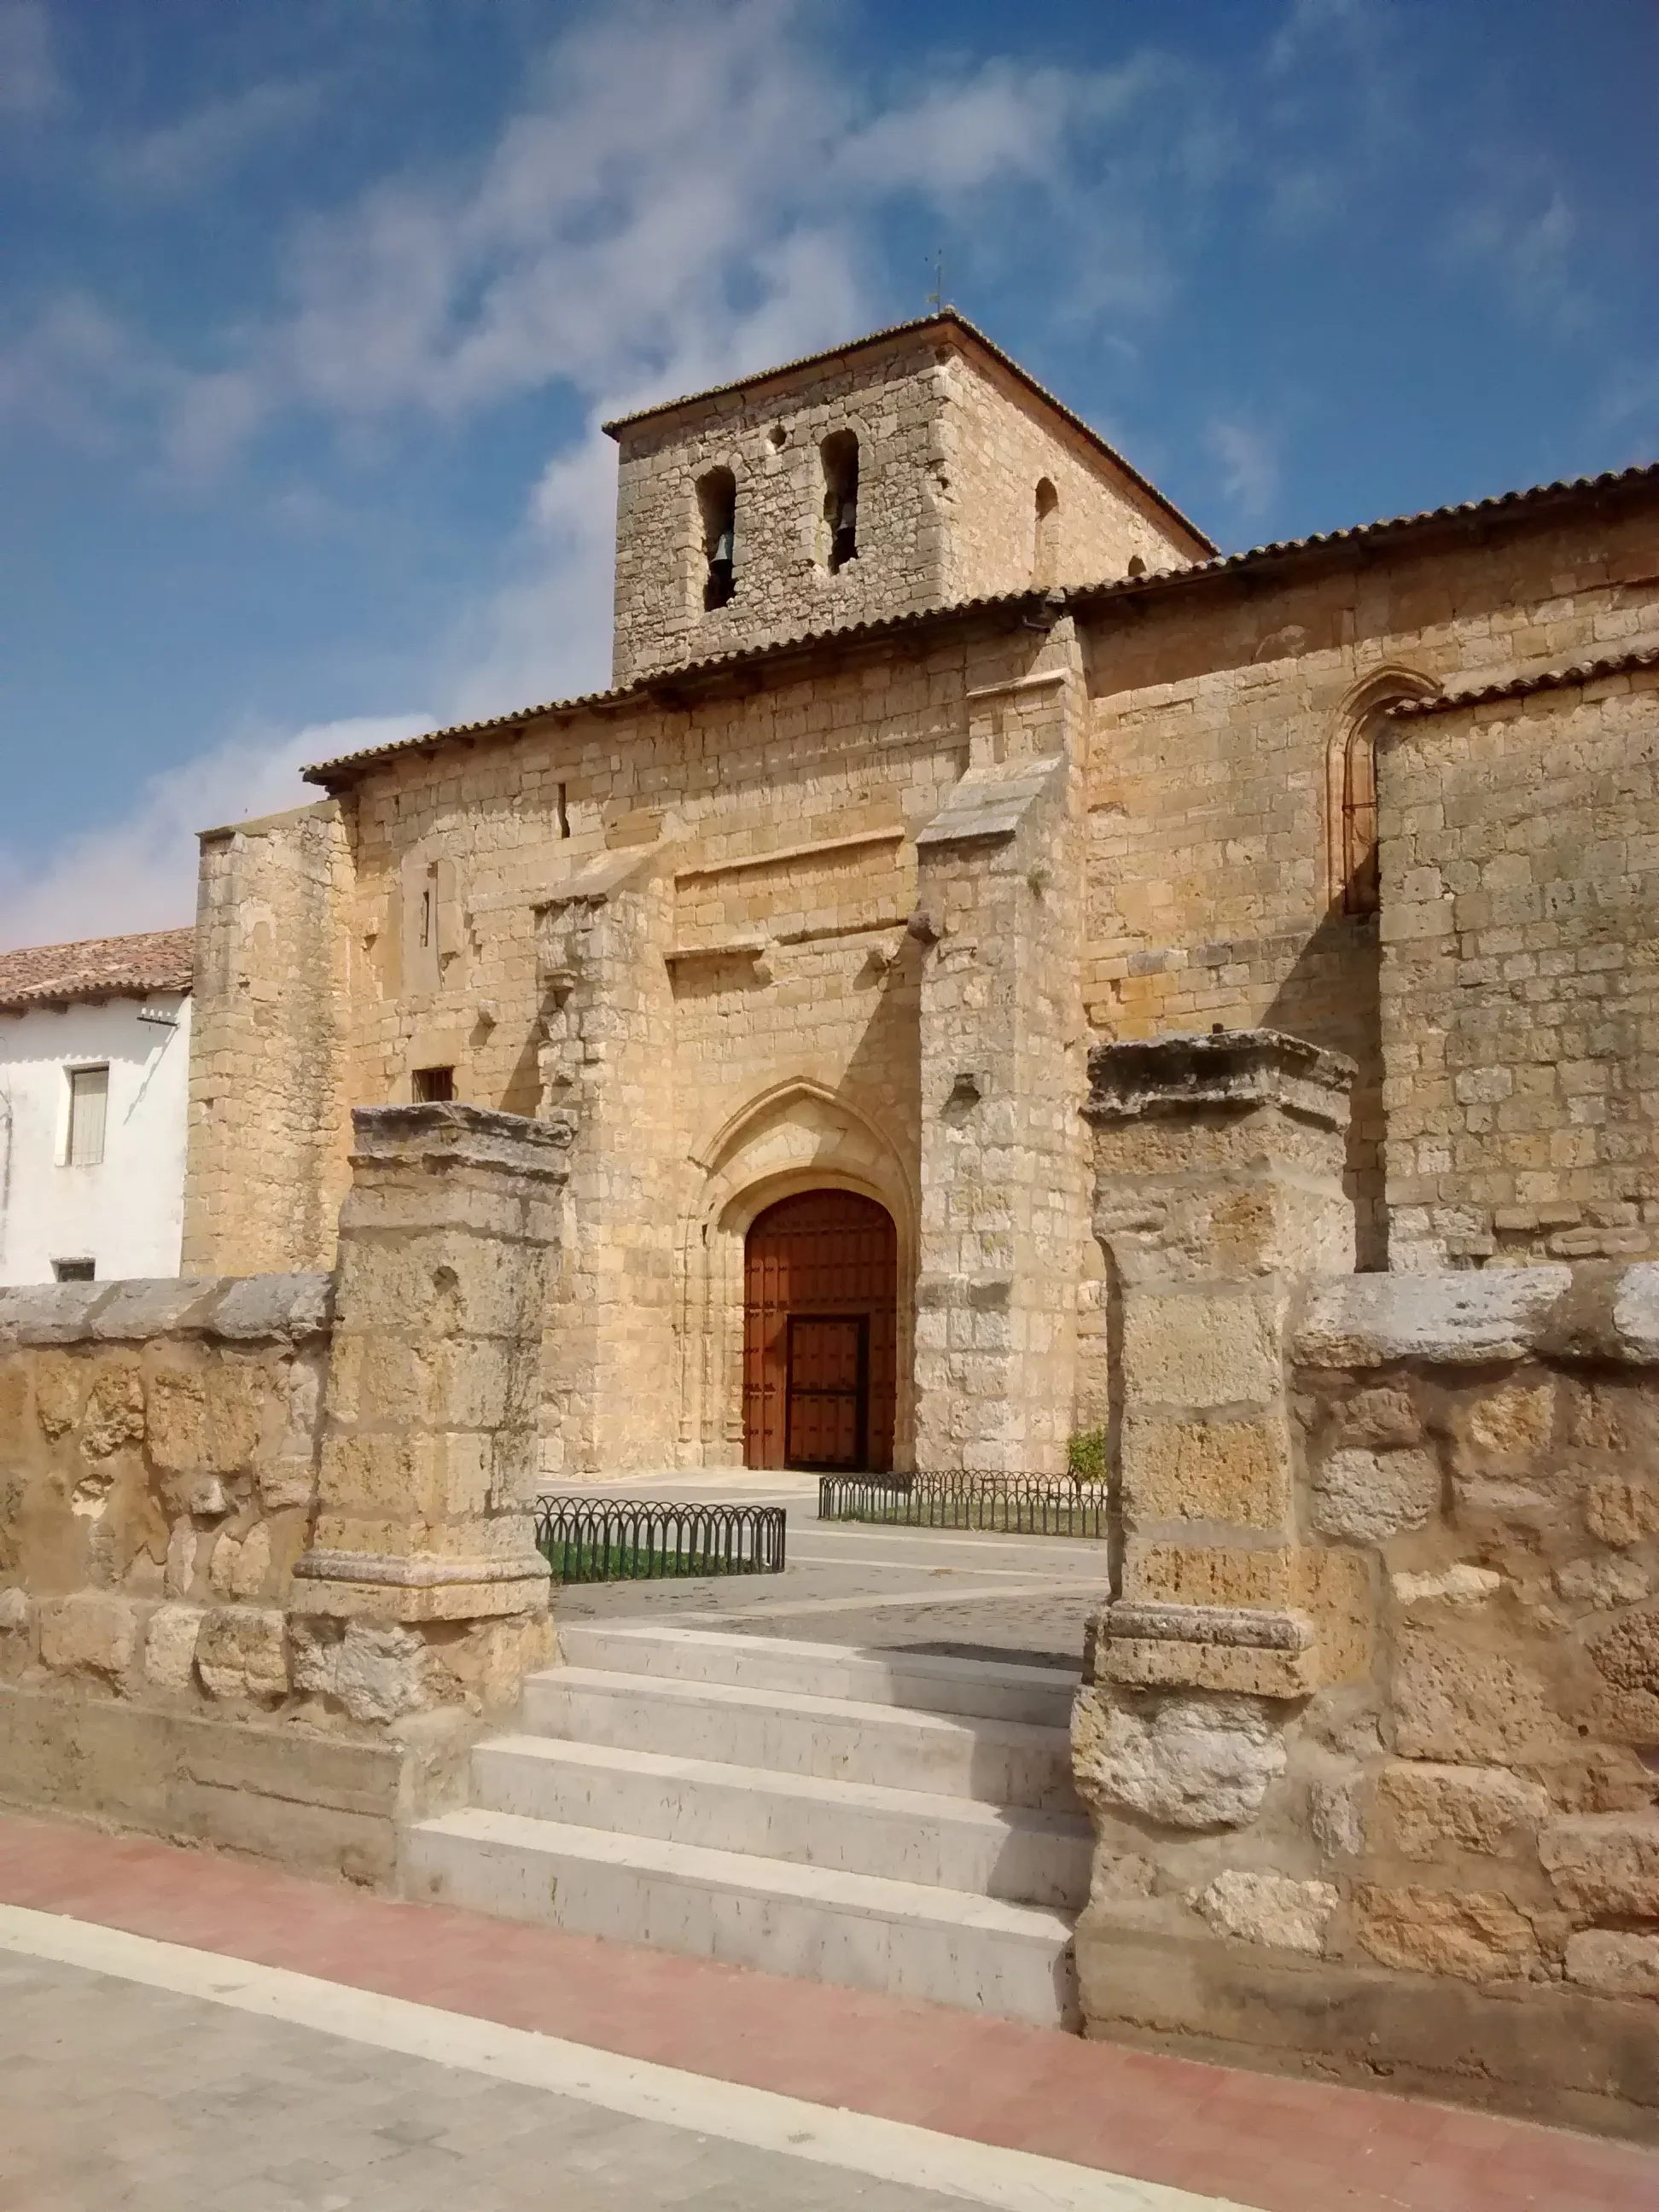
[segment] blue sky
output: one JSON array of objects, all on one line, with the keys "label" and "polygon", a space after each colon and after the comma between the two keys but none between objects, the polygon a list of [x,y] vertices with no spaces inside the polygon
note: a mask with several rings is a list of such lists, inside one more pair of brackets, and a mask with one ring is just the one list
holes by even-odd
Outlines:
[{"label": "blue sky", "polygon": [[921,312],[940,248],[948,296],[1101,429],[1228,548],[1654,458],[1659,448],[1659,11],[1650,0],[1090,0],[1014,8],[985,0],[0,0],[0,945],[176,923],[193,911],[193,829],[303,799],[295,766],[391,732],[585,690],[606,679],[612,460],[600,418]]}]

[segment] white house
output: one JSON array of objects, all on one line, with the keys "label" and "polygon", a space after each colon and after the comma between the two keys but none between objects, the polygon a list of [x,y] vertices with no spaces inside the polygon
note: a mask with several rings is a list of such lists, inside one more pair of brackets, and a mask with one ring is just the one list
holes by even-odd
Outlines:
[{"label": "white house", "polygon": [[0,1285],[66,1279],[155,1277],[177,1274],[180,1259],[194,931],[183,929],[0,952]]}]

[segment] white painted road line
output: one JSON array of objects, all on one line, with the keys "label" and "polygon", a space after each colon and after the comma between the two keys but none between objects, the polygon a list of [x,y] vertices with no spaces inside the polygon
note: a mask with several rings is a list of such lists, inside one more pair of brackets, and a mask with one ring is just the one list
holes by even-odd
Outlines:
[{"label": "white painted road line", "polygon": [[0,1905],[0,1948],[209,2002],[380,2049],[579,2100],[605,2110],[819,2165],[925,2189],[1001,2212],[1250,2212],[1232,2203],[809,2102],[305,1976],[24,1908]]}]

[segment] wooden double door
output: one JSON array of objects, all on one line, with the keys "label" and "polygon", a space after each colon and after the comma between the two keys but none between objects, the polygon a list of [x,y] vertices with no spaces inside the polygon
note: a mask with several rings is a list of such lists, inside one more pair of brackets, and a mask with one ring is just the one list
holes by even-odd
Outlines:
[{"label": "wooden double door", "polygon": [[891,1217],[874,1200],[845,1191],[823,1189],[783,1200],[756,1218],[746,1241],[744,1393],[746,1465],[825,1470],[884,1471],[891,1466],[896,1394],[896,1237]]}]

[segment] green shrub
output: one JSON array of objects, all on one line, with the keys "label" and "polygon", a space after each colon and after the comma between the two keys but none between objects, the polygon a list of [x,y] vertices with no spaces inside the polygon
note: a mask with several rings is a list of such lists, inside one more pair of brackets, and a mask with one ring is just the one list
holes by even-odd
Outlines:
[{"label": "green shrub", "polygon": [[1108,1431],[1103,1426],[1072,1433],[1067,1444],[1067,1469],[1073,1478],[1079,1482],[1103,1483],[1108,1480]]}]

